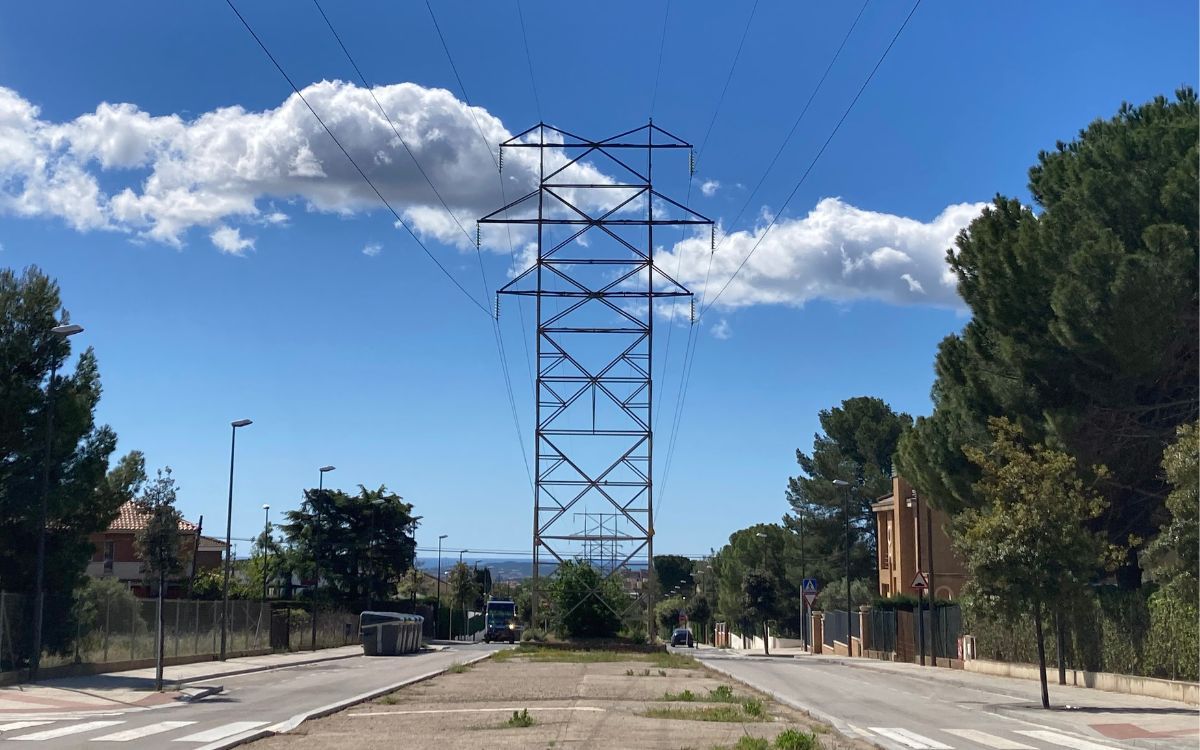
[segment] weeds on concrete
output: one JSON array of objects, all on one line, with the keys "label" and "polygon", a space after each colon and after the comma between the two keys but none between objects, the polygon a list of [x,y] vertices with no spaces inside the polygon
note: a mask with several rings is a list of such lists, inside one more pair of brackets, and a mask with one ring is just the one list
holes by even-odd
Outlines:
[{"label": "weeds on concrete", "polygon": [[770,750],[770,744],[768,740],[764,738],[745,735],[739,739],[738,742],[733,746],[733,750]]},{"label": "weeds on concrete", "polygon": [[507,728],[525,728],[533,726],[537,721],[529,714],[527,708],[520,711],[514,711],[511,717],[503,724]]},{"label": "weeds on concrete", "polygon": [[740,723],[745,722],[760,722],[768,719],[765,710],[757,716],[746,713],[744,706],[734,705],[722,705],[694,708],[672,707],[652,708],[639,714],[645,717],[663,719]]},{"label": "weeds on concrete", "polygon": [[762,701],[756,698],[751,698],[742,702],[742,709],[747,715],[758,719],[766,718],[766,710]]},{"label": "weeds on concrete", "polygon": [[721,685],[716,688],[710,690],[708,702],[727,703],[736,702],[738,699],[729,685]]},{"label": "weeds on concrete", "polygon": [[779,750],[818,750],[819,744],[815,734],[813,733],[806,733],[796,729],[787,729],[776,736],[773,746]]},{"label": "weeds on concrete", "polygon": [[459,663],[452,666],[447,670],[449,673],[458,674],[464,673],[470,670],[471,666],[472,665]]},{"label": "weeds on concrete", "polygon": [[400,699],[394,694],[390,694],[380,698],[378,702],[384,705],[394,705],[400,702]]},{"label": "weeds on concrete", "polygon": [[660,700],[671,702],[696,702],[697,696],[689,688],[677,693],[666,692]]}]

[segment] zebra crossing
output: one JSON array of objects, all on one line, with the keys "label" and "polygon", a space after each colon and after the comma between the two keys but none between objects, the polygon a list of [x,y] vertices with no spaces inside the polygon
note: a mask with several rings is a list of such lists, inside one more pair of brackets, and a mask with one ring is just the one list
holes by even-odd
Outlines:
[{"label": "zebra crossing", "polygon": [[[199,722],[184,720],[162,721],[136,726],[125,726],[131,722],[113,719],[86,721],[74,723],[61,720],[27,720],[4,723],[0,722],[0,741],[41,742],[72,738],[82,741],[117,743],[134,741],[188,729]],[[267,721],[234,721],[171,738],[172,742],[201,744],[215,742],[268,725]],[[96,734],[88,738],[81,735]]]},{"label": "zebra crossing", "polygon": [[967,750],[981,747],[996,750],[1043,750],[1047,748],[1067,748],[1071,750],[1121,750],[1118,745],[1104,744],[1061,732],[1046,730],[1015,730],[1005,733],[994,733],[971,728],[940,728],[935,731],[922,728],[922,734],[903,727],[870,726],[865,728],[851,725],[851,729],[862,737],[876,742],[883,741],[887,746],[907,748],[911,750]]},{"label": "zebra crossing", "polygon": [[[267,721],[235,721],[204,728],[196,727],[197,721],[179,720],[160,721],[136,726],[123,726],[131,722],[115,719],[82,721],[45,719],[0,722],[0,741],[38,742],[73,738],[81,741],[113,743],[130,742],[152,737],[177,743],[203,744],[216,742],[268,725]],[[866,739],[912,750],[969,750],[980,747],[999,750],[1121,750],[1119,746],[1099,743],[1076,736],[1049,730],[1013,730],[1005,735],[969,728],[941,728],[935,731],[922,728],[923,734],[904,727],[869,726],[859,727],[851,725],[850,729]],[[178,737],[167,737],[168,733],[181,733]]]}]

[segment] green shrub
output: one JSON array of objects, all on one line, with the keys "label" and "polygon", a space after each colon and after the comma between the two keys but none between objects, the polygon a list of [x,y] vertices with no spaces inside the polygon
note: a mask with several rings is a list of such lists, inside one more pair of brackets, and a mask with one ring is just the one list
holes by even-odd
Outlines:
[{"label": "green shrub", "polygon": [[505,726],[512,728],[526,728],[534,725],[536,722],[534,718],[530,716],[527,709],[523,709],[520,711],[514,711],[511,717],[506,721]]},{"label": "green shrub", "polygon": [[743,701],[742,705],[743,711],[749,716],[760,719],[766,717],[766,711],[762,701],[755,698],[751,698]]},{"label": "green shrub", "polygon": [[688,689],[686,689],[681,692],[675,693],[665,692],[662,698],[663,701],[684,702],[692,702],[696,701],[697,697],[693,692]]},{"label": "green shrub", "polygon": [[524,643],[528,642],[533,643],[537,643],[544,642],[546,639],[544,631],[533,627],[522,630],[521,641]]},{"label": "green shrub", "polygon": [[721,685],[716,688],[710,690],[710,701],[715,702],[733,702],[735,698],[732,688],[727,685]]},{"label": "green shrub", "polygon": [[802,732],[796,729],[787,729],[776,736],[774,743],[775,748],[779,750],[817,750],[819,747],[815,734]]},{"label": "green shrub", "polygon": [[1154,672],[1166,678],[1193,681],[1197,681],[1200,662],[1200,613],[1197,606],[1197,580],[1188,576],[1179,576],[1150,596],[1149,603],[1150,625],[1147,641],[1146,662]]}]

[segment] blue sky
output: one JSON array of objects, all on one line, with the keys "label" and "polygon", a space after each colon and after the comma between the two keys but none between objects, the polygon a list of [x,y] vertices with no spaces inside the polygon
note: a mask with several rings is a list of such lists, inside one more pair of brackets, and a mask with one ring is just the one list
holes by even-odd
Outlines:
[{"label": "blue sky", "polygon": [[[387,485],[413,502],[424,519],[418,542],[458,549],[529,549],[529,488],[488,321],[455,290],[361,184],[292,92],[224,3],[44,3],[0,7],[0,264],[18,268],[35,263],[59,280],[73,319],[87,327],[76,343],[96,347],[106,390],[99,415],[120,434],[120,450],[142,449],[152,467],[171,464],[181,485],[183,510],[215,531],[224,524],[230,420],[250,416],[256,423],[239,434],[234,537],[249,537],[261,526],[261,503],[291,509],[322,463],[336,465],[332,486]],[[914,415],[928,413],[935,345],[966,320],[942,274],[948,238],[997,192],[1027,199],[1026,172],[1038,153],[1120,106],[1197,83],[1197,13],[1195,3],[961,3],[926,0],[786,211],[779,208],[909,10],[909,3],[872,1],[779,163],[750,202],[749,195],[861,6],[761,1],[698,166],[691,205],[720,222],[729,238],[714,258],[713,280],[723,282],[773,214],[781,217],[739,280],[701,322],[698,351],[670,477],[660,489],[657,551],[697,554],[719,545],[738,527],[780,518],[795,449],[810,447],[818,411],[855,395],[875,395]],[[533,83],[514,3],[433,3],[456,65],[489,136],[517,133],[540,120],[598,138],[641,125],[652,112],[657,123],[700,146],[752,5],[748,3],[672,2],[663,37],[663,3],[609,3],[591,14],[581,5],[524,0]],[[350,51],[464,223],[497,206],[496,179],[424,4],[350,2],[325,8]],[[314,5],[244,0],[237,5],[296,82],[311,99],[452,274],[481,299],[478,265],[387,133]],[[502,316],[524,442],[530,443],[532,405],[519,316],[510,304]],[[664,455],[687,329],[678,328],[666,363],[657,452]],[[708,256],[667,240],[660,259],[697,289]],[[492,244],[481,254],[493,288],[511,271],[507,247]],[[682,199],[688,188],[685,162],[662,189]]]}]

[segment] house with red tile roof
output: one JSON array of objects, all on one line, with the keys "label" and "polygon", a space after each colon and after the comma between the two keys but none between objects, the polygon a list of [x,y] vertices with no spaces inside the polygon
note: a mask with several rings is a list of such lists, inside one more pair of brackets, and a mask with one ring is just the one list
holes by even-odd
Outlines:
[{"label": "house with red tile roof", "polygon": [[[137,554],[134,541],[138,531],[146,527],[150,515],[131,501],[121,506],[118,515],[105,531],[90,535],[90,540],[94,546],[93,556],[87,566],[86,575],[97,578],[114,577],[126,584],[139,596],[152,594],[144,581],[144,564]],[[177,581],[172,581],[166,593],[168,597],[186,596],[189,581],[198,571],[220,568],[225,548],[224,541],[202,535],[200,526],[184,519],[180,519],[181,545],[185,559],[185,572]]]}]

